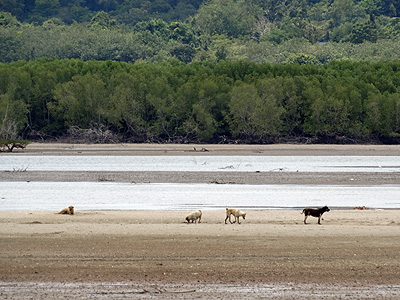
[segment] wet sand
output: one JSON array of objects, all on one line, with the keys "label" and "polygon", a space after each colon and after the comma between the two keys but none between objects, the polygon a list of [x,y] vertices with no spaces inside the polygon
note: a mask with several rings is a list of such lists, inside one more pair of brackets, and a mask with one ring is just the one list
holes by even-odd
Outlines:
[{"label": "wet sand", "polygon": [[54,171],[27,171],[25,172],[0,172],[0,181],[28,181],[33,182],[37,181],[58,182],[117,182],[140,183],[199,183],[222,184],[274,184],[327,185],[389,185],[400,184],[400,172],[385,173],[377,172],[354,173],[350,172],[343,173],[333,172],[226,172],[166,172],[162,171],[140,172],[122,172],[88,171],[84,172],[66,171],[62,172]]},{"label": "wet sand", "polygon": [[[286,299],[377,299],[400,299],[400,210],[332,210],[325,214],[321,225],[316,225],[316,218],[309,218],[304,226],[303,217],[298,210],[250,210],[242,224],[224,224],[225,210],[204,211],[201,224],[184,224],[184,218],[188,211],[77,211],[75,216],[62,215],[38,209],[34,211],[1,211],[0,226],[0,295],[2,299],[52,299],[62,297],[100,299],[185,299],[192,298],[215,299],[258,299],[263,298]],[[189,155],[245,155],[294,155],[400,155],[399,146],[311,146],[307,145],[243,146],[198,146],[130,145],[120,151],[121,145],[89,145],[35,144],[15,154],[88,155],[109,153],[109,155],[160,155],[182,153]],[[398,184],[398,174],[338,174],[320,181],[326,184],[358,183],[363,185],[382,184],[391,179],[392,184]],[[33,172],[1,172],[0,180],[26,180],[26,176],[36,176],[34,180],[48,180],[55,177],[62,181],[77,180],[99,180],[98,174],[81,172],[70,174],[41,174]],[[303,184],[315,184],[324,174],[273,173],[268,175],[270,182],[285,183],[289,180]],[[257,173],[253,178],[240,174],[235,177],[215,177],[211,174],[186,174],[188,182],[207,182],[213,179],[229,181],[245,184],[258,180]],[[136,176],[137,180],[180,182],[183,174],[166,172],[168,174],[139,172]],[[130,176],[111,172],[108,176],[114,180],[131,180]]]}]

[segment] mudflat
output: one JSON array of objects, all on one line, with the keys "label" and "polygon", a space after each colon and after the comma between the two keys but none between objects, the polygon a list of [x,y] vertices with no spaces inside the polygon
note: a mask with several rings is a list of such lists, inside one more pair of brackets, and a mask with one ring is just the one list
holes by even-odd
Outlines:
[{"label": "mudflat", "polygon": [[[99,299],[155,298],[166,299],[202,298],[207,299],[258,299],[263,298],[286,299],[377,299],[400,299],[400,210],[353,209],[335,210],[325,213],[319,226],[315,218],[309,217],[305,226],[301,210],[249,210],[241,224],[224,224],[225,210],[203,211],[202,223],[188,224],[184,222],[188,211],[76,211],[76,215],[61,215],[54,211],[41,211],[39,207],[36,211],[1,211],[0,226],[0,296],[5,299],[52,299],[61,297]],[[254,156],[269,150],[278,155],[293,151],[318,155],[368,155],[400,155],[398,146],[317,146],[277,145],[270,148],[266,146],[226,146],[225,153],[247,153]],[[34,144],[16,155],[48,153],[55,155],[72,155],[93,152],[109,151],[109,155],[119,155],[112,150],[121,146],[66,145]],[[149,153],[148,147],[154,147],[157,153],[184,153],[188,155],[210,155],[223,153],[209,145],[174,146],[171,151],[160,145],[138,145],[122,155]],[[360,184],[382,184],[381,176],[389,176],[394,184],[399,183],[397,174],[367,174],[371,177],[358,177]],[[0,180],[26,180],[11,176],[30,172],[1,172]],[[347,182],[345,174],[336,174],[338,182]],[[297,178],[303,184],[314,184],[303,177],[299,174]],[[170,178],[179,182],[179,174],[165,174]],[[190,180],[197,183],[200,177],[193,175]],[[59,173],[60,181],[69,179]],[[44,174],[43,180],[49,180],[49,174]],[[241,179],[246,185],[246,177],[244,173]],[[151,174],[155,179],[160,174]]]}]

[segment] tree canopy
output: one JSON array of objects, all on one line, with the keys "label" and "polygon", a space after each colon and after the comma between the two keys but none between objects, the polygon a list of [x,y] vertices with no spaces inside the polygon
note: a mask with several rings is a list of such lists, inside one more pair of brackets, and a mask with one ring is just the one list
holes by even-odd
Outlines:
[{"label": "tree canopy", "polygon": [[399,140],[399,113],[400,1],[362,0],[206,0],[86,0],[0,0],[0,139],[38,139],[85,138],[95,142],[228,142],[266,143],[289,140],[330,142],[373,141],[395,142]]},{"label": "tree canopy", "polygon": [[400,130],[400,61],[378,63],[339,61],[323,65],[293,64],[280,65],[263,63],[238,62],[194,63],[131,64],[111,61],[85,61],[77,59],[60,60],[56,59],[40,59],[30,62],[0,63],[0,139],[11,139],[17,137],[25,139],[60,139],[70,137],[90,137],[93,142],[219,142],[268,143],[280,141],[348,142],[375,141],[395,142],[399,140]]},{"label": "tree canopy", "polygon": [[10,62],[18,60],[31,60],[44,57],[55,57],[60,59],[77,58],[84,60],[107,60],[154,63],[169,60],[177,60],[187,63],[198,61],[243,60],[254,62],[284,63],[296,56],[303,55],[316,58],[306,63],[324,63],[337,59],[369,60],[370,61],[399,59],[400,1],[360,0],[293,0],[287,1],[265,0],[207,0],[165,0],[133,1],[111,0],[75,1],[53,0],[20,1],[2,0],[0,4],[0,62]]}]

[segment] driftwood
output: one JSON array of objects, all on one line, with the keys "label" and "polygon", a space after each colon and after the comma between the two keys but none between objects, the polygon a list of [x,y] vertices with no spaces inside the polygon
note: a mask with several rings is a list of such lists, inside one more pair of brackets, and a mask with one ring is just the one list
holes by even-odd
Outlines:
[{"label": "driftwood", "polygon": [[26,147],[27,143],[22,142],[4,141],[0,141],[0,152],[11,152],[16,148],[24,149]]}]

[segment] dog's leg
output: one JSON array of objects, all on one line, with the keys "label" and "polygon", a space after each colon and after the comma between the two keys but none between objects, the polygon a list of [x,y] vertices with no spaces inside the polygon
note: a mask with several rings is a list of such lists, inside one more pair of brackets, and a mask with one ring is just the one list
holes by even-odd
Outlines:
[{"label": "dog's leg", "polygon": [[321,217],[321,214],[318,218],[318,224],[321,225],[320,221]]},{"label": "dog's leg", "polygon": [[[228,214],[225,219],[225,224],[227,224],[228,216]],[[229,219],[229,221],[230,221],[230,220]]]},{"label": "dog's leg", "polygon": [[238,224],[241,224],[239,220],[240,220],[240,216],[238,217],[237,218]]},{"label": "dog's leg", "polygon": [[304,224],[308,224],[306,222],[308,216],[305,214],[304,223]]}]

